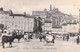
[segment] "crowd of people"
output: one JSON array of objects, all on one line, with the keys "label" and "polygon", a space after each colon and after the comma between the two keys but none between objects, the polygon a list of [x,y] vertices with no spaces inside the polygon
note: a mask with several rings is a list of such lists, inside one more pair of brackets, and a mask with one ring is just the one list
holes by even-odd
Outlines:
[{"label": "crowd of people", "polygon": [[66,35],[65,33],[63,36],[63,40],[65,40],[69,41],[69,34]]},{"label": "crowd of people", "polygon": [[[65,40],[69,41],[70,37],[70,35],[69,34],[65,35],[64,33],[63,38],[63,40]],[[78,45],[80,41],[79,34],[78,36],[77,34],[76,42]]]},{"label": "crowd of people", "polygon": [[[12,31],[12,36],[3,36],[2,39],[3,43],[2,44],[4,48],[4,43],[6,42],[10,42],[11,46],[14,39],[18,39],[18,43],[22,37],[24,40],[24,41],[28,41],[34,39],[33,37],[35,37],[35,38],[40,40],[40,42],[44,42],[45,40],[46,44],[51,43],[55,44],[53,43],[55,43],[56,36],[53,35],[55,34],[51,34],[47,32],[48,33],[35,33],[37,34],[33,33],[25,33],[21,31],[14,31],[16,30]],[[69,41],[70,37],[70,35],[68,34],[63,34],[62,39],[63,37],[63,41],[66,41],[64,40]],[[79,35],[77,35],[76,42],[78,45],[80,41],[79,39]],[[10,34],[10,33],[9,32],[9,34]],[[6,39],[6,40],[5,41],[5,39]]]},{"label": "crowd of people", "polygon": [[29,41],[31,38],[32,40],[34,35],[35,37],[35,38],[39,39],[41,43],[42,42],[45,41],[47,43],[52,42],[50,43],[54,43],[55,36],[51,35],[53,34],[45,33],[47,34],[41,33],[37,33],[35,36],[34,33],[27,33],[29,32],[25,33],[24,33],[20,31],[15,31],[15,29],[12,33],[12,36],[15,36],[15,39],[18,39],[18,43],[22,37],[21,35],[23,35],[24,41]]},{"label": "crowd of people", "polygon": [[[51,34],[50,35],[48,31],[45,35],[45,33],[38,33],[35,35],[33,34],[35,33],[23,33],[22,31],[18,32],[20,31],[16,32],[15,29],[12,33],[12,36],[20,35],[24,35],[24,40],[26,41],[27,40],[28,42],[29,39],[33,39],[33,36],[36,36],[34,37],[40,40],[41,43],[43,40],[47,42],[45,43],[49,42],[49,41],[54,43],[55,37],[55,36]],[[70,34],[63,34],[63,41],[66,41],[64,40],[69,41],[70,37]],[[79,44],[80,40],[79,39],[79,34],[76,39],[76,43]]]}]

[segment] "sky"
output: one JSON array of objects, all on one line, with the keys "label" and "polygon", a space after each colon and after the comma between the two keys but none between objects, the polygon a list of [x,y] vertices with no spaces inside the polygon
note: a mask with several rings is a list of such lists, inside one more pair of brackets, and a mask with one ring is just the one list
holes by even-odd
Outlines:
[{"label": "sky", "polygon": [[54,9],[54,4],[56,8],[60,8],[58,9],[63,12],[63,13],[75,15],[79,15],[80,4],[80,0],[0,0],[0,7],[3,7],[4,10],[10,10],[10,8],[13,12],[14,13],[22,13],[27,12],[25,13],[31,14],[32,11],[43,11],[44,9],[45,8],[49,10],[50,4],[53,6]]}]

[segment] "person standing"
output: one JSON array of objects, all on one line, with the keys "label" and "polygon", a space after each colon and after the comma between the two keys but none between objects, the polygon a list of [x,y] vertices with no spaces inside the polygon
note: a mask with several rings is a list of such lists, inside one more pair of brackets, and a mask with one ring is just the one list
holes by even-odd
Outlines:
[{"label": "person standing", "polygon": [[17,34],[18,33],[14,30],[12,33],[12,36],[16,36]]},{"label": "person standing", "polygon": [[77,38],[77,44],[79,44],[79,35]]},{"label": "person standing", "polygon": [[67,42],[69,39],[69,35],[67,33]]},{"label": "person standing", "polygon": [[55,36],[53,36],[52,43],[56,43],[54,42]]},{"label": "person standing", "polygon": [[24,36],[24,40],[27,41],[28,41],[28,33],[25,33]]},{"label": "person standing", "polygon": [[42,41],[42,34],[40,32],[40,37],[39,38],[41,43]]},{"label": "person standing", "polygon": [[63,34],[63,40],[65,40],[65,34]]}]

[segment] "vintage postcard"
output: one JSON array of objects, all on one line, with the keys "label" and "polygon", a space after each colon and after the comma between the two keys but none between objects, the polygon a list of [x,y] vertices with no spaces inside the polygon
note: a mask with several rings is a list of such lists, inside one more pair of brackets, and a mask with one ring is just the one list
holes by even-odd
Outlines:
[{"label": "vintage postcard", "polygon": [[80,0],[0,0],[0,52],[80,52]]}]

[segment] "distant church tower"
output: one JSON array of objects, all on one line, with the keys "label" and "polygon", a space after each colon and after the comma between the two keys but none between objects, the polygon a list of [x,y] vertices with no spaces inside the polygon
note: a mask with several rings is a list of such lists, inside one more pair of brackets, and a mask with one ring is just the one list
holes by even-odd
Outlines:
[{"label": "distant church tower", "polygon": [[55,6],[54,4],[54,8],[55,10]]},{"label": "distant church tower", "polygon": [[50,5],[50,11],[52,11],[52,5]]}]

